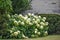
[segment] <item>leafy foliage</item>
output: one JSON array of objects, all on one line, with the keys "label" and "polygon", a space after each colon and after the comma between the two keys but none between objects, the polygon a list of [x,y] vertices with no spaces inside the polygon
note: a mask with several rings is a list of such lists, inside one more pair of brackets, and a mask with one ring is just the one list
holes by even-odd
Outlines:
[{"label": "leafy foliage", "polygon": [[14,10],[14,14],[17,13],[18,14],[28,9],[30,9],[30,1],[28,0],[12,0],[13,10]]},{"label": "leafy foliage", "polygon": [[43,17],[46,17],[48,19],[46,21],[50,22],[49,23],[48,27],[49,25],[49,34],[57,34],[55,33],[59,34],[60,32],[60,15],[54,14],[39,14]]},{"label": "leafy foliage", "polygon": [[8,19],[7,14],[11,14],[10,13],[12,10],[11,0],[0,0],[0,36],[6,33],[7,29],[6,23]]},{"label": "leafy foliage", "polygon": [[0,0],[0,13],[5,12],[3,13],[8,12],[12,11],[12,4],[11,6],[12,2],[9,0]]}]

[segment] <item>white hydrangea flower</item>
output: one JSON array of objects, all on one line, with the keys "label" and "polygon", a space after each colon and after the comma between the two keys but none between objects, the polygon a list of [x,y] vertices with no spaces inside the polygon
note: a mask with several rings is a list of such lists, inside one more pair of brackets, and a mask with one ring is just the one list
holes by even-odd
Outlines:
[{"label": "white hydrangea flower", "polygon": [[20,23],[23,25],[26,23],[22,22]]},{"label": "white hydrangea flower", "polygon": [[35,33],[37,33],[37,31],[39,30],[35,29]]},{"label": "white hydrangea flower", "polygon": [[35,21],[34,17],[32,20]]},{"label": "white hydrangea flower", "polygon": [[18,25],[18,23],[15,19],[14,24],[17,25]]},{"label": "white hydrangea flower", "polygon": [[27,36],[24,38],[29,38]]},{"label": "white hydrangea flower", "polygon": [[25,17],[28,17],[28,15],[25,15]]},{"label": "white hydrangea flower", "polygon": [[38,17],[39,16],[35,16],[33,17],[37,19]]},{"label": "white hydrangea flower", "polygon": [[19,33],[18,32],[14,32],[14,36],[17,36]]},{"label": "white hydrangea flower", "polygon": [[11,15],[7,14],[8,18],[10,18],[10,16]]},{"label": "white hydrangea flower", "polygon": [[26,35],[22,34],[22,37],[25,38],[25,36]]},{"label": "white hydrangea flower", "polygon": [[37,33],[37,30],[35,30],[35,33]]},{"label": "white hydrangea flower", "polygon": [[37,29],[34,30],[39,31]]},{"label": "white hydrangea flower", "polygon": [[26,20],[26,22],[28,25],[30,21],[28,20]]},{"label": "white hydrangea flower", "polygon": [[46,22],[45,25],[48,25],[48,22]]},{"label": "white hydrangea flower", "polygon": [[45,31],[45,35],[46,34],[49,32]]},{"label": "white hydrangea flower", "polygon": [[30,21],[32,19],[29,18],[26,20]]},{"label": "white hydrangea flower", "polygon": [[21,23],[20,19],[18,22]]},{"label": "white hydrangea flower", "polygon": [[19,18],[20,17],[24,18],[22,14],[19,14]]},{"label": "white hydrangea flower", "polygon": [[30,16],[33,14],[29,13],[27,14]]},{"label": "white hydrangea flower", "polygon": [[28,17],[26,14],[24,18],[26,20]]},{"label": "white hydrangea flower", "polygon": [[10,33],[14,32],[11,30],[10,30],[9,29]]},{"label": "white hydrangea flower", "polygon": [[40,25],[40,29],[43,29],[45,27],[41,26]]},{"label": "white hydrangea flower", "polygon": [[33,16],[34,16],[33,12],[32,15]]},{"label": "white hydrangea flower", "polygon": [[17,20],[13,19],[11,20],[15,21]]},{"label": "white hydrangea flower", "polygon": [[40,22],[40,19],[35,20],[38,22]]},{"label": "white hydrangea flower", "polygon": [[19,16],[22,16],[22,14],[19,14]]},{"label": "white hydrangea flower", "polygon": [[37,16],[40,18],[41,18],[41,16]]},{"label": "white hydrangea flower", "polygon": [[31,35],[31,37],[36,37],[33,35]]},{"label": "white hydrangea flower", "polygon": [[9,24],[6,23],[7,27]]},{"label": "white hydrangea flower", "polygon": [[19,29],[17,32],[20,33]]},{"label": "white hydrangea flower", "polygon": [[41,25],[37,24],[35,25],[38,27]]},{"label": "white hydrangea flower", "polygon": [[14,22],[15,23],[17,23],[16,19]]},{"label": "white hydrangea flower", "polygon": [[29,25],[33,25],[30,21],[29,24]]},{"label": "white hydrangea flower", "polygon": [[15,30],[14,25],[13,28],[10,29]]},{"label": "white hydrangea flower", "polygon": [[40,22],[41,25],[45,25],[45,23],[44,22]]},{"label": "white hydrangea flower", "polygon": [[38,32],[36,33],[39,35],[42,33]]},{"label": "white hydrangea flower", "polygon": [[16,13],[15,16],[17,15]]},{"label": "white hydrangea flower", "polygon": [[28,17],[28,15],[25,15],[25,17]]},{"label": "white hydrangea flower", "polygon": [[33,22],[37,24],[39,22],[35,21]]},{"label": "white hydrangea flower", "polygon": [[41,20],[45,22],[45,19],[43,19]]},{"label": "white hydrangea flower", "polygon": [[44,20],[46,20],[46,17],[43,17]]},{"label": "white hydrangea flower", "polygon": [[24,17],[25,20],[27,20],[27,17]]}]

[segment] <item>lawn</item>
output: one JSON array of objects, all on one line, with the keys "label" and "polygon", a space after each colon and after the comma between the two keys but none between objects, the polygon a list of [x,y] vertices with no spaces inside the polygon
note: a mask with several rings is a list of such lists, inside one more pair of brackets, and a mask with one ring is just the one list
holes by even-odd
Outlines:
[{"label": "lawn", "polygon": [[60,35],[49,35],[49,36],[37,38],[33,38],[23,39],[0,39],[1,40],[60,40]]},{"label": "lawn", "polygon": [[[23,39],[23,40],[60,40],[60,35],[50,35],[45,37],[41,37],[41,38],[30,38],[30,39]],[[21,40],[22,40],[22,39]]]}]

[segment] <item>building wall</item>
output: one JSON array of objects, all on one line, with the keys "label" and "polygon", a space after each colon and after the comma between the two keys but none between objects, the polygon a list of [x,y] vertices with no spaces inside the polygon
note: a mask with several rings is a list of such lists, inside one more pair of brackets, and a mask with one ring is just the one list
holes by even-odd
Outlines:
[{"label": "building wall", "polygon": [[45,13],[60,13],[60,0],[32,0],[31,4],[32,6],[32,10],[25,11],[28,12],[32,12]]}]

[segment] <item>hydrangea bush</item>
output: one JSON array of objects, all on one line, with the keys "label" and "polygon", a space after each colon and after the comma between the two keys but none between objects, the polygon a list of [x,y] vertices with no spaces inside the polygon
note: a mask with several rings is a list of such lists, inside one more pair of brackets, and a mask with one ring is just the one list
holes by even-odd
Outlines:
[{"label": "hydrangea bush", "polygon": [[43,17],[35,15],[33,14],[29,13],[26,15],[21,15],[23,14],[16,15],[18,14],[12,15],[10,16],[9,14],[7,15],[9,19],[9,20],[6,24],[8,28],[6,37],[9,38],[31,38],[38,37],[47,36],[48,34],[48,25],[47,27],[48,23],[49,22],[44,21],[46,20],[46,17]]}]

